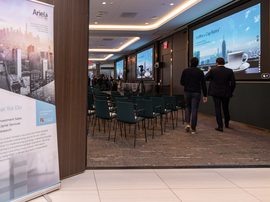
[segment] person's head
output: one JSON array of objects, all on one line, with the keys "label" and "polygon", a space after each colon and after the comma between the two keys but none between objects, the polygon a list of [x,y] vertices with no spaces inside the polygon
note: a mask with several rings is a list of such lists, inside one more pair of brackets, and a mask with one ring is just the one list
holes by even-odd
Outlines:
[{"label": "person's head", "polygon": [[195,66],[196,67],[197,66],[199,62],[198,58],[194,57],[190,59],[190,64],[191,66]]},{"label": "person's head", "polygon": [[225,64],[225,60],[224,59],[220,57],[221,58],[217,58],[216,61],[217,65],[224,65]]}]

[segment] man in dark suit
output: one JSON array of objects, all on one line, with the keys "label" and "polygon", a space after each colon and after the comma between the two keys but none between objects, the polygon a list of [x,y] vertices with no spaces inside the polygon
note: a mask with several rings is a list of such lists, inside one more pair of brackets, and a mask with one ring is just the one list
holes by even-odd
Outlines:
[{"label": "man in dark suit", "polygon": [[225,127],[228,128],[229,126],[230,117],[229,108],[229,102],[236,85],[235,80],[234,74],[232,70],[224,67],[225,62],[223,58],[217,58],[216,61],[217,67],[212,69],[206,74],[205,79],[210,81],[208,92],[208,95],[212,96],[213,98],[215,109],[216,119],[218,126],[218,128],[214,128],[218,131],[223,132],[223,126],[221,108],[221,103],[222,105],[225,121]]}]

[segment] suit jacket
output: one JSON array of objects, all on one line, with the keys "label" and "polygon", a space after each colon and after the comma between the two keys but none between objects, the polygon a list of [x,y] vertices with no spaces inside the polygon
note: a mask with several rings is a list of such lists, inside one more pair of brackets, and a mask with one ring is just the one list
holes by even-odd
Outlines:
[{"label": "suit jacket", "polygon": [[205,78],[206,80],[210,80],[208,95],[212,96],[216,96],[221,97],[228,98],[232,97],[232,94],[234,90],[236,85],[235,80],[234,74],[232,70],[227,68],[223,66],[217,66],[216,68],[212,69],[206,74]]}]

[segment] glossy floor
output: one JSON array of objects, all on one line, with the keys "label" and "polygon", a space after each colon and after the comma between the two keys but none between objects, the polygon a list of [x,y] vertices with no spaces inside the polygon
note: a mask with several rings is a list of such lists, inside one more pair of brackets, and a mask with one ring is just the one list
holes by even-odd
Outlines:
[{"label": "glossy floor", "polygon": [[[145,169],[137,170],[129,169],[107,170],[87,170],[82,174],[63,180],[61,189],[55,192],[49,193],[50,198],[55,202],[147,202],[263,202],[270,202],[270,168],[233,168],[231,169]],[[42,196],[31,201],[32,202],[47,202]]]}]

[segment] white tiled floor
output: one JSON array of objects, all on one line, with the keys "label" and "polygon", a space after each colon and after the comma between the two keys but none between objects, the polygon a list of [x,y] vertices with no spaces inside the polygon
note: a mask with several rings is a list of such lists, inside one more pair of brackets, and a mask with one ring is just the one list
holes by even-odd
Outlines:
[{"label": "white tiled floor", "polygon": [[[61,189],[49,194],[50,198],[55,202],[263,202],[270,202],[270,168],[246,168],[242,169],[236,168],[234,169],[172,169],[138,170],[87,170],[82,174],[63,180]],[[47,202],[42,196],[30,202]]]}]

